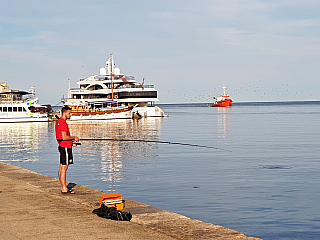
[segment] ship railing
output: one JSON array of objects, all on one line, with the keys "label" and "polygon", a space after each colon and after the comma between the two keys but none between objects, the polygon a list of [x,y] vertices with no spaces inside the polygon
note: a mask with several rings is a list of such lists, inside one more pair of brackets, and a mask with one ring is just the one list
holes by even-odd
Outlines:
[{"label": "ship railing", "polygon": [[32,101],[36,98],[33,97],[26,97],[28,98],[24,98],[23,101],[23,102],[27,102]]},{"label": "ship railing", "polygon": [[1,99],[0,104],[6,104],[11,105],[20,104],[28,102],[29,101],[23,100],[13,100],[15,101],[11,100],[2,100]]},{"label": "ship railing", "polygon": [[[141,89],[148,88],[154,88],[154,85],[123,85],[121,86],[115,86],[114,89],[132,88],[143,88]],[[71,88],[70,90],[74,93],[82,93],[94,91],[94,90],[81,89],[77,88]],[[111,87],[108,87],[108,89],[111,89]]]},{"label": "ship railing", "polygon": [[70,90],[78,92],[83,92],[88,91],[90,90],[76,88],[70,88]]},{"label": "ship railing", "polygon": [[[127,80],[135,80],[135,78],[136,77],[132,76],[117,75],[112,79],[117,80],[124,78]],[[111,78],[111,76],[109,75],[105,75],[101,76],[96,76],[93,78],[100,80],[110,80]],[[85,78],[81,78],[80,81],[88,80],[91,81],[92,79]]]},{"label": "ship railing", "polygon": [[143,88],[141,89],[148,88],[154,88],[154,85],[123,85],[116,88],[116,89],[131,88]]},{"label": "ship railing", "polygon": [[135,85],[133,86],[131,87],[133,88],[154,88],[154,85]]},{"label": "ship railing", "polygon": [[32,101],[33,103],[36,98],[32,97],[27,97],[29,98],[25,98],[20,100],[4,99],[1,99],[0,97],[0,103],[3,104],[19,104],[26,103]]}]

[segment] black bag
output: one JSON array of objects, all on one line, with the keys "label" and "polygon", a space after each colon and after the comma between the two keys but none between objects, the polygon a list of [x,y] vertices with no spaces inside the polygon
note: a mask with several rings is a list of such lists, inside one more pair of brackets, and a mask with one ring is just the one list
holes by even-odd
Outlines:
[{"label": "black bag", "polygon": [[132,217],[132,214],[129,212],[124,212],[117,210],[113,211],[111,211],[109,215],[111,217],[109,218],[113,220],[124,221],[130,221]]},{"label": "black bag", "polygon": [[123,212],[118,210],[114,207],[107,207],[102,203],[100,208],[93,210],[93,214],[94,213],[101,217],[106,218],[113,220],[124,221],[130,221],[132,217],[132,214],[129,212]]}]

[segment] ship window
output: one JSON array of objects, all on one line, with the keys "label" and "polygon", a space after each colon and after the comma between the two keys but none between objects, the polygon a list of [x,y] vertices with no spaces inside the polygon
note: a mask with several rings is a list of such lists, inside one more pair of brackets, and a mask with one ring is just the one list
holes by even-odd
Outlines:
[{"label": "ship window", "polygon": [[8,107],[8,112],[12,112],[12,107]]},{"label": "ship window", "polygon": [[23,111],[27,111],[27,109],[25,108],[23,108]]},{"label": "ship window", "polygon": [[102,89],[104,88],[100,85],[95,85],[91,86],[87,89],[90,90],[97,90]]},{"label": "ship window", "polygon": [[23,112],[23,108],[22,107],[18,107],[18,112]]},{"label": "ship window", "polygon": [[13,112],[17,112],[17,107],[13,107]]},{"label": "ship window", "polygon": [[135,92],[125,92],[119,93],[119,98],[136,98],[134,97],[143,98],[156,98],[157,96],[157,91],[139,91]]},{"label": "ship window", "polygon": [[7,112],[7,107],[3,107],[3,112]]},{"label": "ship window", "polygon": [[2,107],[0,107],[0,112],[2,112]]},{"label": "ship window", "polygon": [[83,84],[83,86],[82,84],[80,88],[83,89],[87,88],[90,84]]}]

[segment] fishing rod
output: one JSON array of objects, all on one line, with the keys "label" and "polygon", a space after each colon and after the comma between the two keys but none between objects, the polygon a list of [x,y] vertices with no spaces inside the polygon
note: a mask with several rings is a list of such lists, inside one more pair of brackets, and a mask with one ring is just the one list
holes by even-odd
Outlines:
[{"label": "fishing rod", "polygon": [[92,139],[85,139],[83,138],[79,140],[82,141],[110,141],[127,142],[141,142],[154,143],[169,144],[176,145],[180,145],[196,147],[208,148],[213,149],[226,151],[231,152],[230,150],[219,148],[211,146],[200,145],[194,144],[185,143],[175,142],[164,141],[150,140],[131,139],[118,139],[108,138],[104,139],[100,138]]},{"label": "fishing rod", "polygon": [[[131,139],[117,139],[109,138],[103,139],[99,138],[93,139],[87,139],[83,138],[79,140],[82,141],[110,141],[129,142],[141,142],[158,143],[165,144],[180,145],[196,147],[208,148],[213,149],[225,151],[229,152],[233,152],[230,150],[224,149],[211,146],[200,145],[194,144],[185,143],[175,142],[162,141],[150,140]],[[78,142],[74,142],[75,145],[80,145],[82,144]],[[58,119],[60,118],[56,115],[54,116]]]}]

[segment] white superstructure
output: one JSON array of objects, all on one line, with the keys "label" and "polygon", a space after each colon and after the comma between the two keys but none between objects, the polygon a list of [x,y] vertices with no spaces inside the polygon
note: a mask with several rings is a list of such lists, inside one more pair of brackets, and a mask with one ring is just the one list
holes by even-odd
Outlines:
[{"label": "white superstructure", "polygon": [[116,102],[118,107],[126,107],[136,105],[133,109],[133,114],[137,114],[143,117],[161,117],[165,116],[164,112],[159,107],[153,106],[154,102],[158,102],[157,91],[153,85],[145,85],[144,82],[138,84],[133,76],[129,76],[122,74],[119,68],[114,68],[113,55],[110,53],[110,57],[106,63],[106,66],[100,69],[100,73],[78,81],[79,88],[68,89],[68,98],[62,99],[64,105],[74,106],[81,105],[87,105],[93,109],[96,103],[105,103]]},{"label": "white superstructure", "polygon": [[34,87],[28,92],[22,91],[18,91],[11,90],[7,87],[6,83],[1,83],[0,100],[0,123],[28,122],[45,122],[49,121],[48,114],[48,110],[47,106],[43,106],[39,104],[39,99],[35,95]]}]

